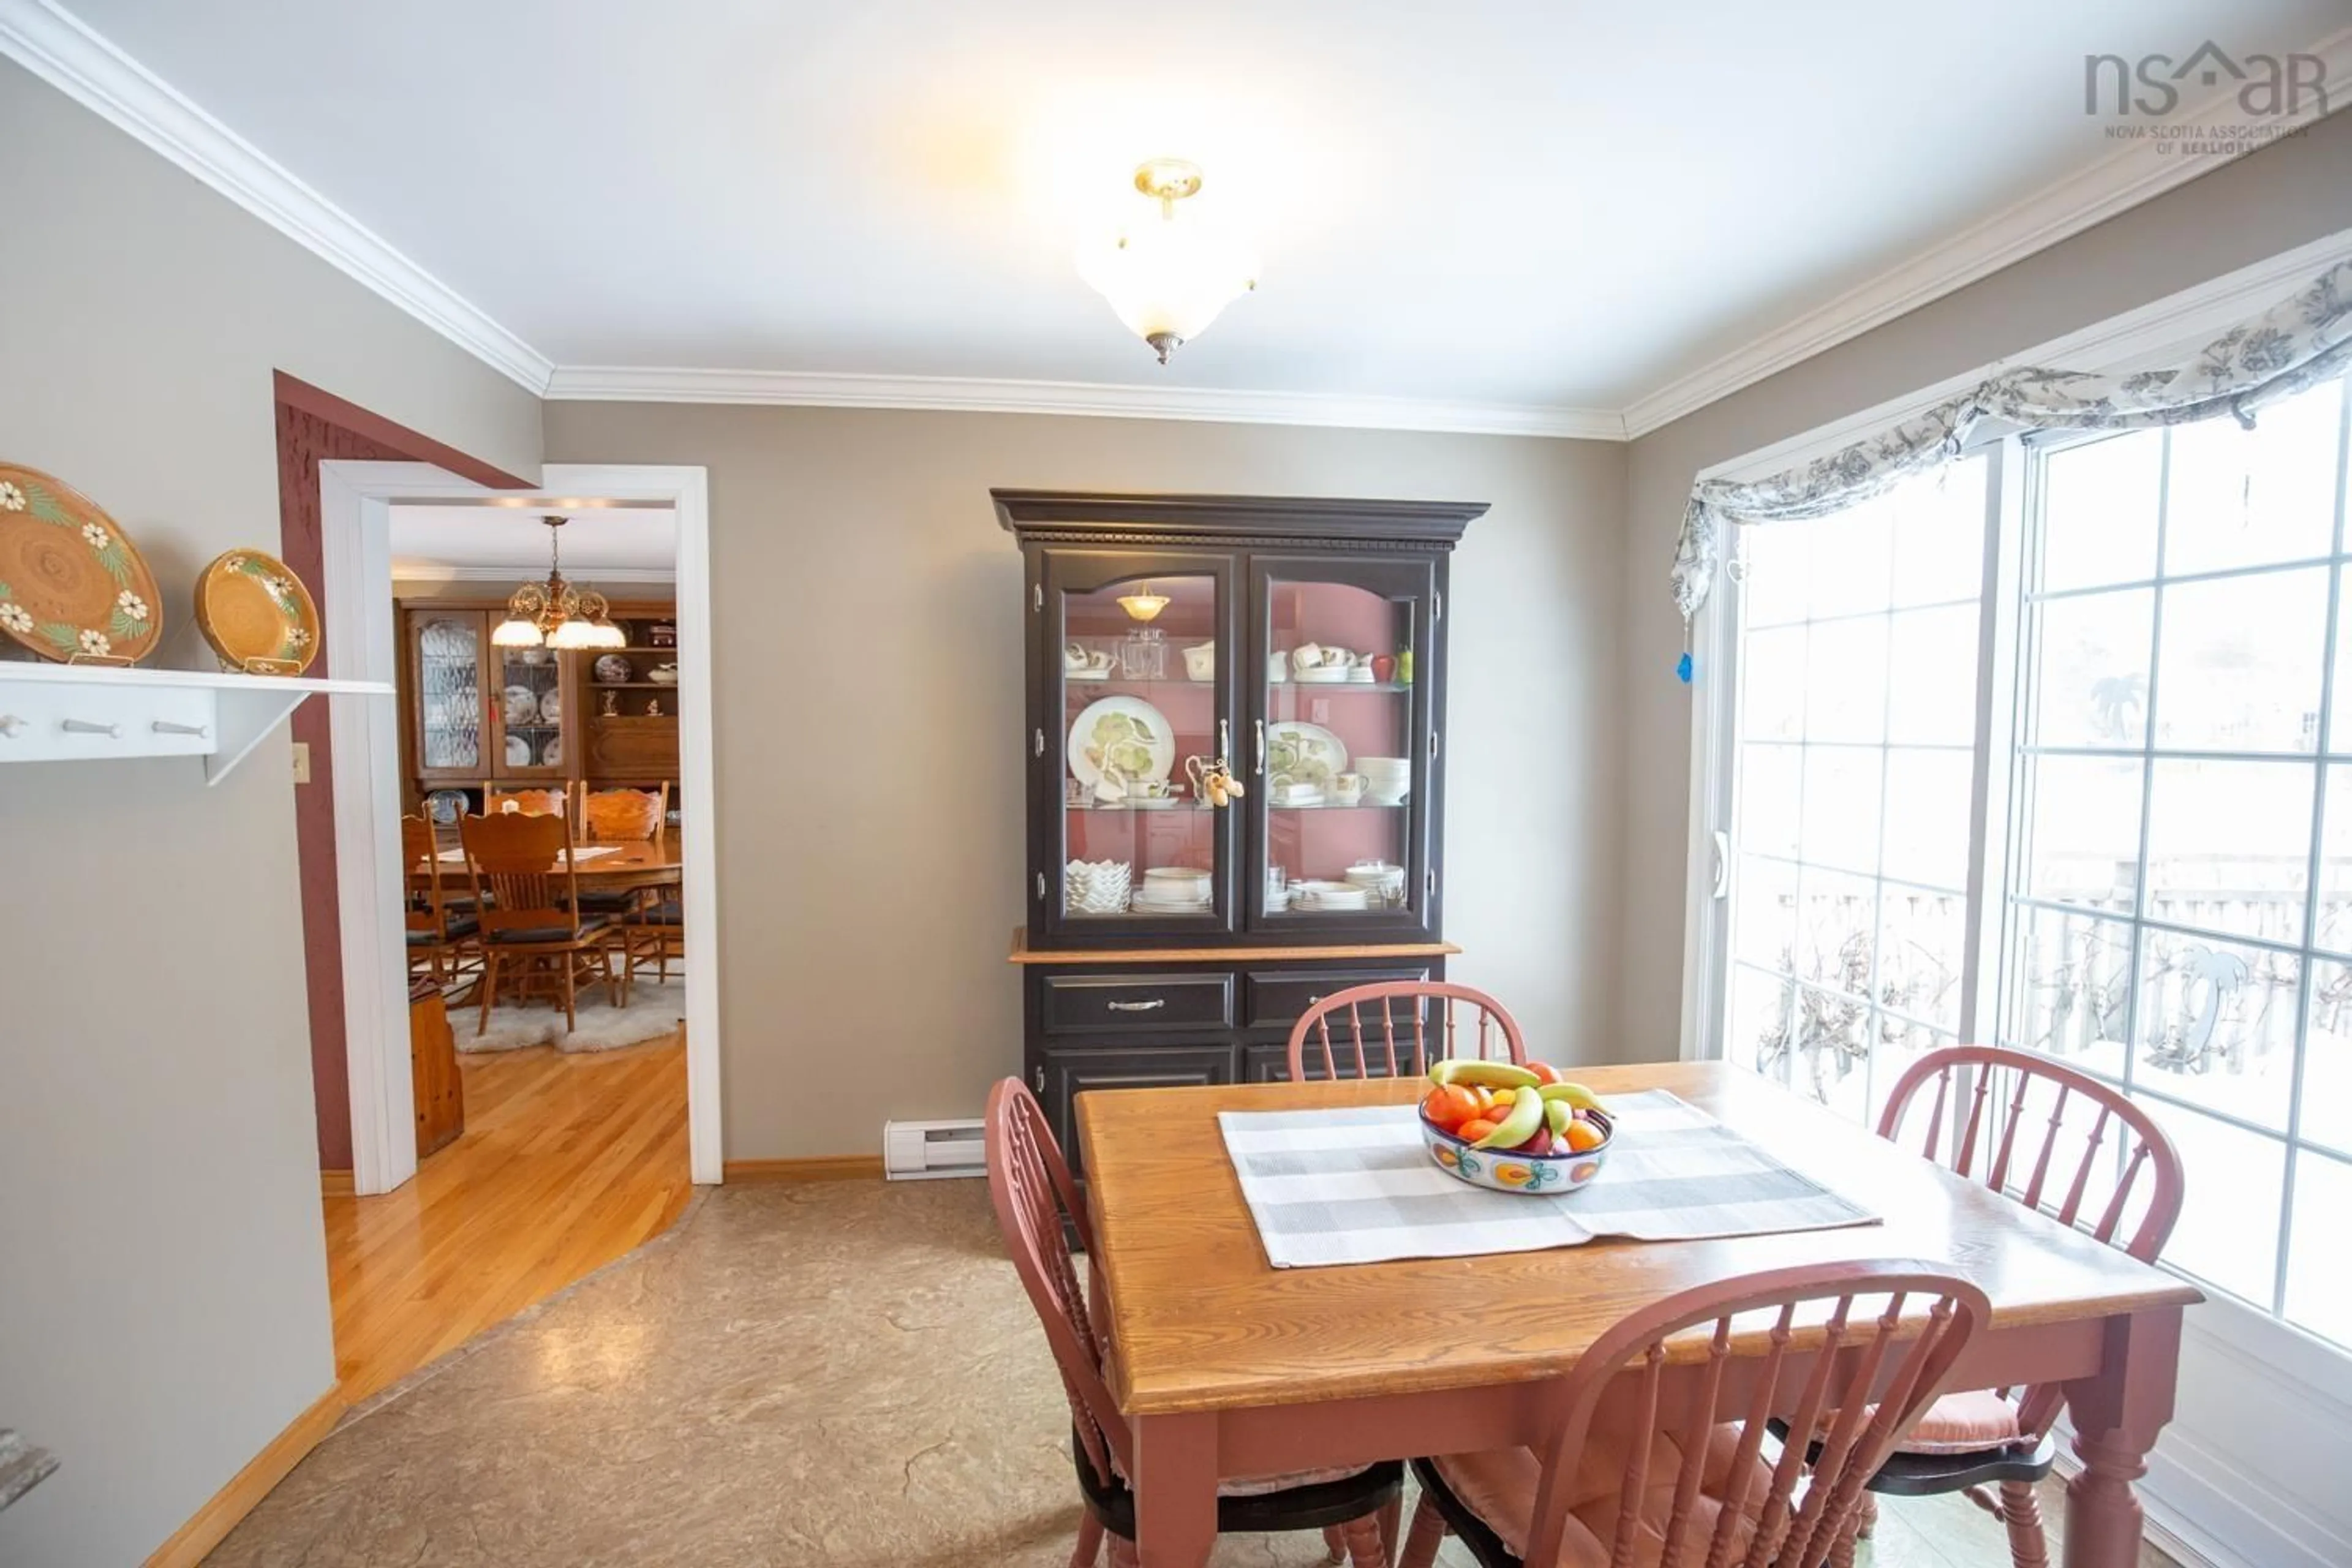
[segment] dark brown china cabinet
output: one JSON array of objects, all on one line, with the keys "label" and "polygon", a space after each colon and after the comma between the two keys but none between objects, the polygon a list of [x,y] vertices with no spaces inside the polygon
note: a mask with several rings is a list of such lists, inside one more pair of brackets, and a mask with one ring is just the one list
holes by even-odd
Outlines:
[{"label": "dark brown china cabinet", "polygon": [[[1448,557],[1484,504],[1316,499],[1102,495],[1003,489],[992,493],[1024,555],[1027,808],[1026,922],[1013,956],[1024,973],[1027,1072],[1076,1161],[1072,1100],[1082,1090],[1281,1077],[1289,1026],[1316,996],[1366,980],[1444,977],[1444,791]],[[1230,795],[1211,780],[1221,766],[1242,793]]]}]

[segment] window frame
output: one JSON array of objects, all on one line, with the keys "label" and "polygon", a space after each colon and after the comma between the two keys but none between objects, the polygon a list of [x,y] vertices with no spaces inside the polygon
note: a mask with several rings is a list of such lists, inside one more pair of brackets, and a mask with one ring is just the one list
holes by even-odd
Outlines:
[{"label": "window frame", "polygon": [[[1958,1040],[2007,1042],[2013,1032],[2011,961],[2026,838],[2016,819],[2032,744],[2025,734],[2041,632],[2029,593],[2031,564],[2041,546],[2049,456],[2122,434],[2115,431],[2002,432],[1973,438],[1960,455],[1987,458],[1985,551],[1980,589],[1968,888],[1969,909]],[[1725,1059],[1729,1011],[1730,938],[1740,854],[1734,837],[1744,682],[1738,657],[1744,628],[1740,528],[1727,528],[1717,588],[1693,622],[1692,775],[1681,1053],[1685,1059]],[[2285,1318],[2315,963],[2328,956],[2315,948],[2330,757],[2352,772],[2352,737],[2332,733],[2345,612],[2352,604],[2352,373],[2342,385],[2333,539],[2326,556],[2179,575],[2188,582],[2323,565],[2329,569],[2317,735],[2305,757],[2313,763],[2315,806],[2310,834],[2287,1107],[2284,1126],[2255,1129],[2284,1146],[2273,1276],[2266,1301],[2240,1296],[2226,1286],[2188,1275],[2243,1321],[2267,1364],[2327,1369],[2326,1383],[2352,1390],[2352,1352]],[[2168,925],[2151,917],[2144,887],[2127,914],[2109,916],[2130,931],[2129,1009],[2124,1034],[2126,1063],[2137,1055],[2144,933]],[[2159,744],[2155,728],[2157,671],[2150,664],[2146,731],[2136,752],[2143,765],[2138,881],[2145,883],[2153,759],[2182,751]],[[2102,585],[2108,590],[2171,584],[2164,546],[2170,493],[2162,487],[2156,557],[2149,582]],[[2151,611],[2150,649],[2161,647],[2161,605]],[[2237,1127],[2243,1120],[2193,1104],[2187,1109]],[[2155,1085],[2152,1101],[2182,1103]],[[2213,749],[2217,758],[2258,754]]]}]

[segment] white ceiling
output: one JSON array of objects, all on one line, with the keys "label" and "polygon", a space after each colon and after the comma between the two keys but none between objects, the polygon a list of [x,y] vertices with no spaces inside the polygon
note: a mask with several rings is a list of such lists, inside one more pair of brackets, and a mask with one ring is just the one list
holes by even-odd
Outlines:
[{"label": "white ceiling", "polygon": [[[2000,0],[1945,7],[1858,0],[1620,5],[1587,0],[1299,0],[1142,9],[1062,0],[868,0],[856,6],[732,0],[651,6],[639,0],[411,0],[400,5],[320,5],[310,0],[68,0],[72,13],[554,364],[1067,381],[1622,410],[2119,152],[2083,106],[2084,54],[2188,53],[2210,35],[2236,54],[2310,47],[2352,20],[2344,0]],[[1264,281],[1162,371],[1073,271],[1073,241],[1124,195],[1129,168],[1160,153],[1200,161],[1213,201],[1256,235]]]},{"label": "white ceiling", "polygon": [[[541,512],[505,507],[395,505],[391,508],[391,547],[394,578],[544,577],[549,561],[549,532]],[[609,508],[571,511],[561,531],[562,564],[567,577],[580,582],[667,580],[675,574],[676,513],[669,510]]]}]

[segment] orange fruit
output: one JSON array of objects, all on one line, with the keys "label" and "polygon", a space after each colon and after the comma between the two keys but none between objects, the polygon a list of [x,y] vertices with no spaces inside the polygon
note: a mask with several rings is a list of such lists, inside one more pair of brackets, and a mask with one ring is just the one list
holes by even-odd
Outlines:
[{"label": "orange fruit", "polygon": [[1584,1152],[1599,1147],[1605,1140],[1605,1134],[1591,1122],[1580,1119],[1570,1121],[1564,1132],[1563,1140],[1570,1152]]},{"label": "orange fruit", "polygon": [[1492,1133],[1496,1128],[1496,1123],[1482,1117],[1465,1121],[1454,1130],[1454,1135],[1466,1142],[1474,1142]]}]

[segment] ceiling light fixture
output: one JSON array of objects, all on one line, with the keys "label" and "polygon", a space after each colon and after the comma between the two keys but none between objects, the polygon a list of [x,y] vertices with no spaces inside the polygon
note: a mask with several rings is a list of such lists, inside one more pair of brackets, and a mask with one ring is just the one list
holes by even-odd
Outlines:
[{"label": "ceiling light fixture", "polygon": [[1199,166],[1181,159],[1161,158],[1146,162],[1134,172],[1134,188],[1157,205],[1151,214],[1123,225],[1112,234],[1082,246],[1076,258],[1080,276],[1106,298],[1119,319],[1155,350],[1163,366],[1176,348],[1205,330],[1232,299],[1256,287],[1256,261],[1247,247],[1196,214],[1180,213],[1179,204],[1199,193],[1203,179]]},{"label": "ceiling light fixture", "polygon": [[609,605],[603,595],[592,589],[575,589],[560,572],[560,531],[567,519],[552,514],[541,518],[550,530],[551,568],[545,583],[526,583],[516,589],[508,601],[508,618],[492,631],[492,645],[506,647],[546,647],[563,649],[624,647],[627,637],[608,619]]},{"label": "ceiling light fixture", "polygon": [[1119,596],[1117,601],[1132,619],[1146,623],[1153,621],[1171,601],[1169,596],[1157,594],[1147,582],[1140,592]]}]

